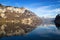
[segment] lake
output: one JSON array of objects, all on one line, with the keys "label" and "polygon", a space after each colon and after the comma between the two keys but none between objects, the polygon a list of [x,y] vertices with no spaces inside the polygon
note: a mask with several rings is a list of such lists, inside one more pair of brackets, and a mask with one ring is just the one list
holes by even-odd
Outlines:
[{"label": "lake", "polygon": [[29,33],[23,36],[13,36],[0,38],[0,40],[60,40],[60,30],[54,25],[56,24],[42,24]]}]

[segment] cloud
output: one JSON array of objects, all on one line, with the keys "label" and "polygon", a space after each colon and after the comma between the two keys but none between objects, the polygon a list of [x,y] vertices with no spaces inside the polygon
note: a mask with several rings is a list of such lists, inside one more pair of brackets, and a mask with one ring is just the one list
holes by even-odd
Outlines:
[{"label": "cloud", "polygon": [[[39,6],[41,7],[34,8],[30,8],[30,10],[31,10],[37,14],[38,16],[43,17],[43,16],[46,17],[54,17],[60,12],[60,8],[54,8],[53,10],[52,6]],[[52,9],[51,10],[51,8],[52,8]]]},{"label": "cloud", "polygon": [[[14,4],[12,1],[12,4],[8,4],[11,2],[5,2],[2,4],[6,5],[10,5],[18,7],[22,7],[21,6],[28,8],[26,9],[29,9],[35,13],[37,13],[35,14],[41,17],[44,17],[42,16],[47,17],[55,17],[60,11],[60,7],[59,6],[60,4],[58,4],[54,5],[56,4],[51,5],[53,4],[45,6],[44,2],[38,3],[32,3],[28,5],[24,4],[26,5],[22,5],[21,3],[15,2]],[[59,0],[58,2],[60,2]],[[43,6],[43,4],[44,4],[44,5]]]}]

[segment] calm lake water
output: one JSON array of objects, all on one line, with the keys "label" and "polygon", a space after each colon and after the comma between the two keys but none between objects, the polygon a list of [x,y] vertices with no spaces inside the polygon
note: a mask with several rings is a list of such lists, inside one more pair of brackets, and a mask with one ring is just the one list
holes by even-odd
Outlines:
[{"label": "calm lake water", "polygon": [[60,40],[60,29],[59,29],[53,24],[42,24],[29,33],[23,36],[16,36],[6,37],[0,38],[0,40]]}]

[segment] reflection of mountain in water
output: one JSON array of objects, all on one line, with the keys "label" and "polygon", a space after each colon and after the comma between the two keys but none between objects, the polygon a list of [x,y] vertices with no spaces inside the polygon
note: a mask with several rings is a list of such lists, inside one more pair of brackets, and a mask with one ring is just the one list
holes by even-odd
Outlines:
[{"label": "reflection of mountain in water", "polygon": [[[0,36],[2,36],[2,35],[4,36],[5,35],[5,36],[8,35],[8,36],[11,36],[11,35],[24,35],[26,33],[32,31],[34,29],[34,27],[28,25],[24,25],[19,23],[5,23],[5,24],[2,24],[2,25],[0,24],[0,27],[2,28],[0,29]],[[1,29],[4,29],[1,31]],[[2,31],[4,31],[2,32]],[[2,33],[4,33],[2,34]]]},{"label": "reflection of mountain in water", "polygon": [[[47,20],[46,20],[45,23],[43,23],[39,26],[36,29],[29,33],[30,33],[24,36],[12,36],[12,37],[7,37],[5,39],[13,40],[14,39],[14,40],[17,40],[18,39],[18,40],[41,40],[42,39],[42,40],[49,40],[49,39],[53,39],[54,40],[57,39],[57,40],[60,40],[60,30],[57,29],[56,26],[53,24],[53,22],[52,23],[49,23],[49,22],[52,21],[51,19],[49,22],[46,23]],[[7,23],[3,25],[7,25],[7,26],[13,24],[12,26],[15,26],[16,27],[16,26],[20,26],[19,23],[18,24],[11,23],[11,24],[10,23]],[[1,40],[5,38],[2,38]],[[23,27],[21,26],[21,27]],[[22,24],[21,25],[22,25]],[[27,29],[27,28],[26,28]],[[33,28],[32,28],[33,29]],[[21,33],[22,33],[22,32]],[[47,39],[48,38],[48,39]]]},{"label": "reflection of mountain in water", "polygon": [[6,40],[4,39],[13,40],[18,40],[16,39],[21,40],[48,40],[53,39],[53,40],[57,39],[55,40],[60,40],[60,31],[58,31],[56,27],[54,26],[56,25],[50,24],[43,24],[45,25],[47,26],[42,26],[44,25],[42,24],[39,26],[34,30],[28,34],[24,36],[16,36],[8,37],[4,37],[0,40]]}]

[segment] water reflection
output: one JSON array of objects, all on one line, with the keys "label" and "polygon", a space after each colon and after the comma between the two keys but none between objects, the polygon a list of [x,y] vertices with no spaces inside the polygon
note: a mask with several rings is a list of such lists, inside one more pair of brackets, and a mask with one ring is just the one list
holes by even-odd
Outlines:
[{"label": "water reflection", "polygon": [[[4,37],[0,40],[6,40],[4,39],[8,40],[6,39],[11,40],[18,40],[16,39],[21,40],[51,40],[49,39],[53,40],[57,39],[55,40],[60,40],[60,30],[54,25],[56,24],[50,24],[52,23],[48,24],[49,23],[45,24],[47,23],[43,23],[34,30],[27,34],[23,36],[14,36],[8,37]],[[15,25],[17,24],[12,25],[9,23],[10,24],[7,23],[0,26],[10,26],[8,27],[13,26],[19,26],[19,24]]]},{"label": "water reflection", "polygon": [[24,25],[19,23],[15,23],[7,22],[5,23],[0,23],[0,37],[5,36],[13,36],[20,35],[20,36],[28,33],[34,29],[36,28],[29,25]]},{"label": "water reflection", "polygon": [[29,34],[28,33],[28,37],[29,37],[34,40],[42,40],[40,39],[45,40],[46,39],[47,40],[51,40],[49,39],[54,40],[52,39],[56,40],[54,39],[59,40],[60,40],[60,30],[53,24],[42,24],[39,26]]}]

